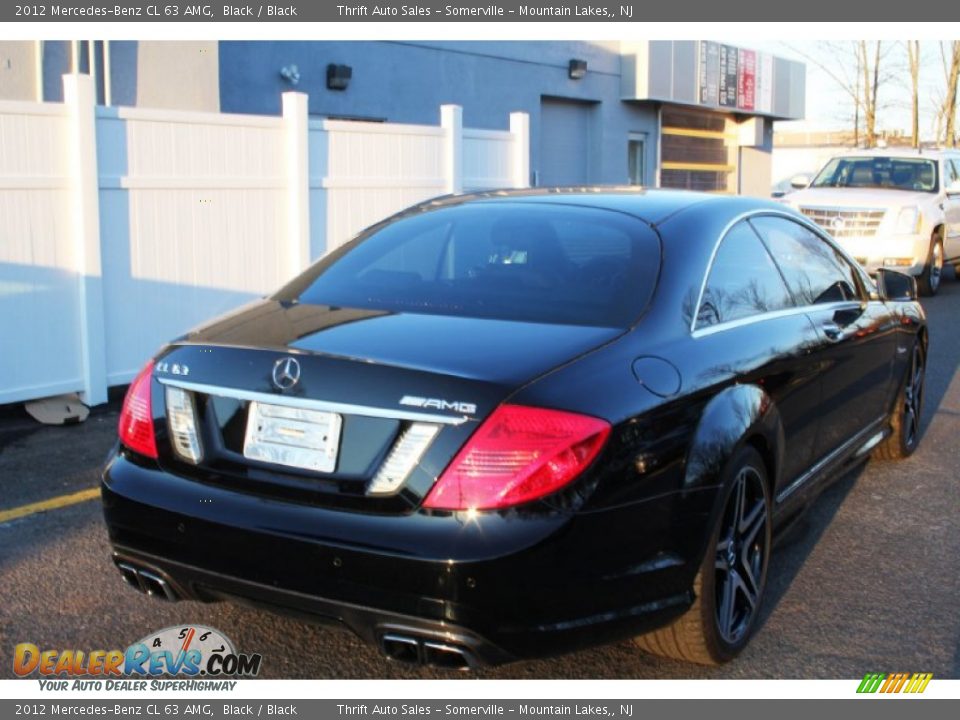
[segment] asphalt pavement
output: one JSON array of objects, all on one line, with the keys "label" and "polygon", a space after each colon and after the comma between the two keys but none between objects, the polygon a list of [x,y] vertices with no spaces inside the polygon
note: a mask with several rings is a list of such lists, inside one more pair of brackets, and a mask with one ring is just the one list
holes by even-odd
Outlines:
[{"label": "asphalt pavement", "polygon": [[[874,461],[835,482],[774,551],[762,623],[742,657],[722,667],[709,669],[648,656],[627,641],[547,660],[518,663],[471,673],[486,678],[860,678],[867,672],[932,672],[936,678],[960,678],[960,338],[960,284],[949,275],[938,297],[922,301],[929,316],[931,338],[921,447],[911,459],[899,463]],[[231,604],[163,603],[128,589],[112,565],[98,499],[77,500],[0,523],[0,677],[11,677],[14,645],[29,641],[43,648],[111,649],[126,646],[156,629],[195,622],[222,630],[241,651],[263,654],[262,678],[463,678],[462,673],[410,667],[386,661],[348,632]],[[96,488],[102,463],[114,441],[118,402],[95,410],[84,424],[65,427],[38,426],[19,406],[0,407],[0,513]]]}]

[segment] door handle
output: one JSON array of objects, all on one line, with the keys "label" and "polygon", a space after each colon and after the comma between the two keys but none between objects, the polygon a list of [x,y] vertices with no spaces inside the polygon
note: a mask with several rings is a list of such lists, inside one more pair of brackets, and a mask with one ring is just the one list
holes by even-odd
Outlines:
[{"label": "door handle", "polygon": [[841,341],[844,337],[844,331],[840,326],[832,322],[827,322],[822,325],[823,331],[827,338],[833,341]]}]

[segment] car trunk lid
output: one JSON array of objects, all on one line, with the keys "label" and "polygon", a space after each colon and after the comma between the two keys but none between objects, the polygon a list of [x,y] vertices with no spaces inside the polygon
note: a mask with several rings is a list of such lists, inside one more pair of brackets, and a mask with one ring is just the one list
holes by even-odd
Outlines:
[{"label": "car trunk lid", "polygon": [[[380,312],[263,301],[191,333],[169,347],[157,360],[155,372],[158,413],[167,419],[158,423],[160,462],[170,470],[198,479],[297,501],[383,512],[405,512],[417,506],[436,478],[479,423],[520,386],[623,333],[617,329]],[[177,422],[167,405],[172,393],[188,393],[203,455],[196,462],[177,450]]]}]

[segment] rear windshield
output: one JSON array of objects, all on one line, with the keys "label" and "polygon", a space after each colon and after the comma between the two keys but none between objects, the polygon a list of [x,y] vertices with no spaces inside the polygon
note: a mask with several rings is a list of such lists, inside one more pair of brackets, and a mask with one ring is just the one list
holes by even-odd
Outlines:
[{"label": "rear windshield", "polygon": [[312,304],[402,312],[590,326],[627,327],[639,316],[651,297],[659,270],[660,250],[657,234],[639,220],[620,213],[592,208],[547,204],[482,202],[435,210],[404,218],[374,230],[315,265],[277,294],[276,299]]},{"label": "rear windshield", "polygon": [[834,158],[823,169],[812,183],[813,187],[877,188],[929,192],[938,192],[937,164],[934,160],[920,158],[871,156]]}]

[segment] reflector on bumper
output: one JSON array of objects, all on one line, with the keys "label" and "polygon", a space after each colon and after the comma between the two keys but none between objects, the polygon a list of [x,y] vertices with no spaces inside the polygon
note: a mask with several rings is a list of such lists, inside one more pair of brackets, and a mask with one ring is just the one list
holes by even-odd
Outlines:
[{"label": "reflector on bumper", "polygon": [[439,425],[414,422],[402,433],[376,475],[371,481],[367,489],[367,495],[378,495],[391,494],[397,490],[420,460],[439,430]]},{"label": "reflector on bumper", "polygon": [[175,451],[180,457],[194,464],[198,463],[202,457],[202,450],[197,431],[196,415],[192,394],[177,387],[166,386],[166,402],[167,418],[172,444]]}]

